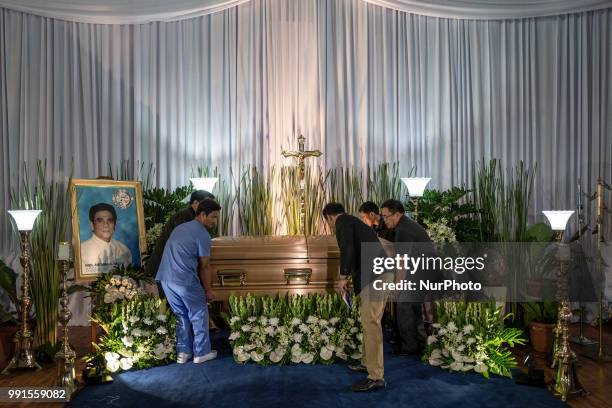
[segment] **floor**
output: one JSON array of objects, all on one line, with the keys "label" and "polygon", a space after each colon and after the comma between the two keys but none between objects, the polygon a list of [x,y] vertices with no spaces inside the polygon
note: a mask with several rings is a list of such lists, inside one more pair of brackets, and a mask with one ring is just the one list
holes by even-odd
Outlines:
[{"label": "floor", "polygon": [[[611,406],[612,396],[612,363],[599,364],[587,358],[580,358],[580,365],[578,374],[583,386],[590,394],[586,397],[570,401],[569,405],[574,408],[606,408]],[[49,387],[54,384],[56,376],[56,369],[52,363],[44,363],[43,370],[36,372],[28,370],[14,373],[8,376],[0,377],[0,387],[22,387],[26,386],[41,387]],[[71,342],[80,357],[89,352],[90,327],[72,327],[70,333]],[[64,403],[21,403],[17,404],[11,403],[10,407],[62,407]],[[605,349],[612,355],[612,327],[609,325],[604,328],[604,339]],[[598,335],[597,329],[592,327],[586,327],[584,332],[587,337],[596,339]],[[516,354],[520,361],[529,351],[528,347],[516,350]],[[81,378],[81,371],[85,364],[80,358],[77,364],[77,378]],[[585,348],[572,344],[572,348],[579,356]],[[552,370],[546,369],[547,380],[551,378]],[[578,325],[573,325],[572,333],[578,333]],[[541,359],[539,363],[540,367],[546,366]],[[0,407],[9,404],[0,402]]]}]

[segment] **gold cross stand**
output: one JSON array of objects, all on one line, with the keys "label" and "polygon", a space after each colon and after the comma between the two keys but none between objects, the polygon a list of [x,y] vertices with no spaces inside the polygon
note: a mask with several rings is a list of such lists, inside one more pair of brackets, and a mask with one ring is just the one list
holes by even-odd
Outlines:
[{"label": "gold cross stand", "polygon": [[302,224],[302,231],[305,236],[306,234],[305,203],[305,168],[304,159],[310,157],[318,157],[322,155],[322,152],[318,150],[305,150],[305,137],[301,134],[298,138],[298,151],[282,151],[282,155],[285,157],[296,157],[298,160],[298,172],[300,184],[300,212]]}]

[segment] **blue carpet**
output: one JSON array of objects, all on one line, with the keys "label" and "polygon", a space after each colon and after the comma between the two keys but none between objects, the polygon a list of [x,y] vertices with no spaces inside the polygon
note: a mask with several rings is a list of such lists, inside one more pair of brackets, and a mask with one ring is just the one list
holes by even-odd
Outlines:
[{"label": "blue carpet", "polygon": [[517,385],[510,379],[494,377],[488,380],[477,374],[448,373],[440,369],[425,365],[415,357],[394,357],[385,353],[385,374],[388,385],[387,389],[368,393],[354,393],[349,389],[352,383],[363,378],[364,374],[350,372],[344,364],[324,365],[305,365],[260,367],[254,364],[240,365],[233,361],[229,347],[217,338],[214,342],[221,355],[218,359],[202,364],[176,364],[144,370],[128,372],[114,376],[114,383],[105,385],[88,386],[75,396],[68,407],[132,407],[155,408],[175,406],[228,408],[249,407],[272,407],[289,406],[293,408],[304,407],[401,407],[412,406],[421,408],[498,407],[562,407],[566,406],[544,389]]}]

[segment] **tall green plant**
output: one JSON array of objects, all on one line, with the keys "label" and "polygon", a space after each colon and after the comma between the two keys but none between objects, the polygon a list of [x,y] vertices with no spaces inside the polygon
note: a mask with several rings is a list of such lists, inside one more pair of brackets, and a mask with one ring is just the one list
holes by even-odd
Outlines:
[{"label": "tall green plant", "polygon": [[352,167],[345,168],[340,167],[330,170],[327,179],[327,186],[328,200],[341,203],[343,204],[347,213],[354,214],[358,212],[359,206],[364,202],[363,189],[363,171]]},{"label": "tall green plant", "polygon": [[46,162],[38,160],[36,167],[36,176],[33,190],[29,178],[28,166],[23,166],[24,181],[19,191],[12,191],[11,200],[14,208],[25,209],[37,209],[42,210],[35,223],[31,234],[32,260],[32,282],[31,286],[33,302],[36,316],[36,325],[34,335],[35,342],[51,356],[55,347],[59,296],[60,273],[58,264],[55,259],[58,241],[66,241],[70,218],[69,197],[69,179],[56,182],[47,182],[45,178]]},{"label": "tall green plant", "polygon": [[387,199],[400,199],[401,191],[401,180],[399,174],[399,165],[396,161],[392,163],[381,163],[374,167],[367,165],[367,175],[366,188],[367,192],[366,196],[368,200],[380,205]]},{"label": "tall green plant", "polygon": [[272,235],[275,231],[275,226],[273,216],[273,199],[272,187],[270,181],[274,179],[274,166],[270,171],[270,175],[266,176],[255,167],[248,166],[243,172],[237,193],[237,197],[239,216],[241,231],[243,235],[255,236]]},{"label": "tall green plant", "polygon": [[301,188],[298,169],[294,166],[283,166],[280,172],[280,181],[281,191],[280,196],[283,207],[283,213],[287,228],[287,234],[292,235],[298,235],[304,233],[308,235],[312,235],[322,233],[324,229],[322,222],[322,209],[324,205],[325,197],[325,185],[326,175],[323,175],[323,171],[320,167],[315,170],[309,166],[305,166],[304,183],[304,199],[305,227],[303,231],[302,226],[302,219],[300,210],[301,204]]}]

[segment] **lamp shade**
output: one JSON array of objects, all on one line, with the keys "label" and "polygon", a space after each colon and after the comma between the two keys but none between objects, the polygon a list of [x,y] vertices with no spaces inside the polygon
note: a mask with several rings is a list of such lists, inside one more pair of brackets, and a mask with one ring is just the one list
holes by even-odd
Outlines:
[{"label": "lamp shade", "polygon": [[407,186],[409,196],[414,197],[422,197],[425,189],[429,182],[430,182],[431,178],[423,177],[413,177],[409,178],[401,178],[402,182]]},{"label": "lamp shade", "polygon": [[549,222],[552,230],[557,231],[564,231],[566,228],[567,222],[574,212],[573,210],[568,210],[564,211],[543,211],[544,216],[545,215]]},{"label": "lamp shade", "polygon": [[190,180],[196,190],[204,190],[211,193],[218,180],[218,178],[216,177],[204,177],[202,178],[191,178]]},{"label": "lamp shade", "polygon": [[7,212],[11,215],[11,216],[15,222],[19,231],[31,231],[34,223],[39,214],[43,211],[39,210],[11,210]]}]

